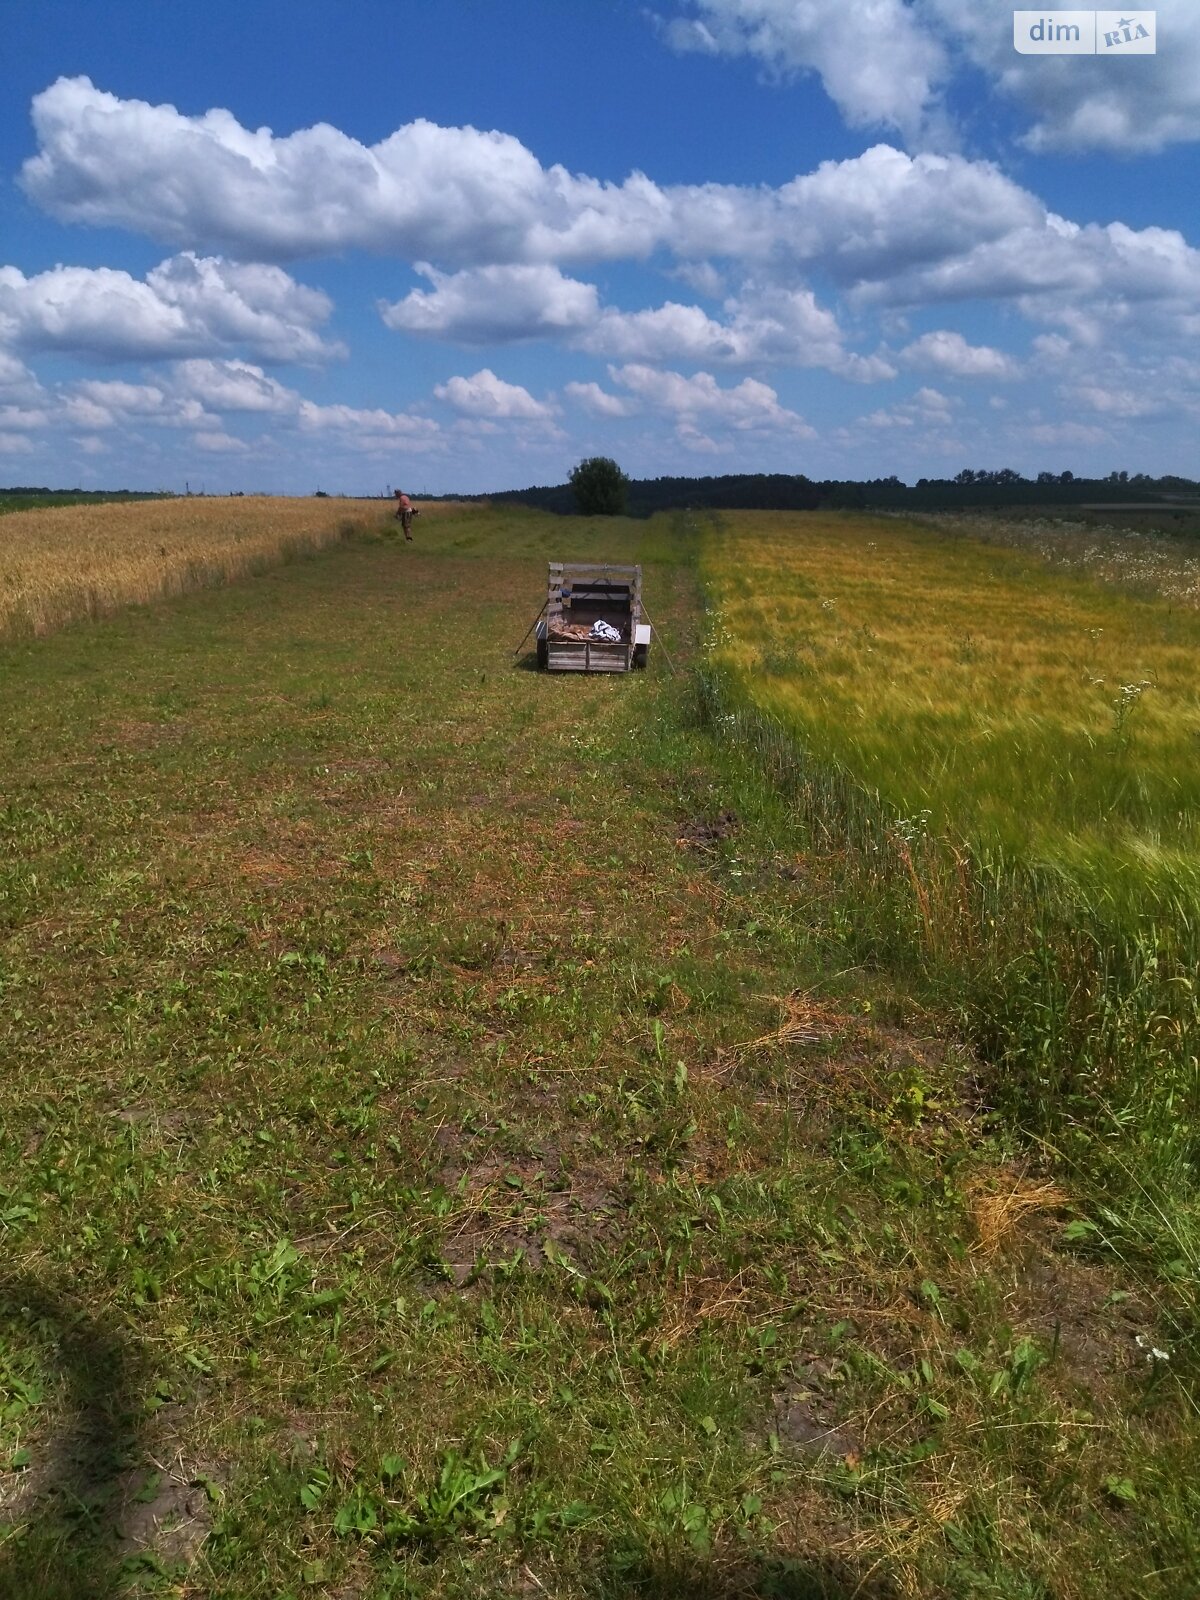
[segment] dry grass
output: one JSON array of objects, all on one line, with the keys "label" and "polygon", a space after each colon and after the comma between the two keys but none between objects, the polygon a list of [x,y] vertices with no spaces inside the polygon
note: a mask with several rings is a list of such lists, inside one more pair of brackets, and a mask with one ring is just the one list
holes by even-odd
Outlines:
[{"label": "dry grass", "polygon": [[847,1031],[848,1019],[834,1009],[802,993],[794,993],[778,1000],[781,1014],[780,1026],[759,1037],[737,1043],[724,1053],[727,1061],[737,1060],[760,1051],[777,1049],[791,1045],[815,1045]]},{"label": "dry grass", "polygon": [[191,498],[145,502],[84,505],[16,512],[0,521],[0,637],[47,633],[80,618],[107,615],[127,605],[148,603],[201,588],[229,582],[293,556],[338,542],[352,532],[382,523],[389,513],[383,502],[305,498]]},{"label": "dry grass", "polygon": [[969,1208],[976,1235],[973,1251],[986,1257],[994,1256],[1008,1240],[1020,1230],[1022,1224],[1027,1218],[1049,1211],[1057,1211],[1070,1206],[1072,1198],[1062,1187],[1052,1182],[1010,1177],[1003,1187],[996,1189],[976,1187],[969,1197]]}]

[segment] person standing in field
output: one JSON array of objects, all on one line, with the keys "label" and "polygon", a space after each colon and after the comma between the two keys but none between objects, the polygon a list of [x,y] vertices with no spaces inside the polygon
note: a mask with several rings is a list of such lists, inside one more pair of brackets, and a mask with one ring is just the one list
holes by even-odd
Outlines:
[{"label": "person standing in field", "polygon": [[401,521],[406,540],[412,541],[411,529],[413,517],[419,513],[413,506],[409,497],[397,488],[395,495],[397,502],[396,518]]}]

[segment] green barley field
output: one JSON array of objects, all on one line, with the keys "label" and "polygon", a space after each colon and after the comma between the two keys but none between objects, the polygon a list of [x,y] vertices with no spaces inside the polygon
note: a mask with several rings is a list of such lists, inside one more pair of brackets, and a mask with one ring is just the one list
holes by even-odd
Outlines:
[{"label": "green barley field", "polygon": [[722,715],[765,755],[817,833],[837,852],[858,904],[854,944],[860,959],[913,969],[949,1004],[996,1075],[994,1094],[1007,1115],[1053,1142],[1103,1187],[1124,1189],[1139,1217],[1138,1246],[1195,1269],[1197,1165],[1200,1160],[1200,886],[1197,876],[1200,787],[1194,755],[1200,735],[1198,556],[1181,542],[1007,529],[976,538],[954,526],[908,525],[896,519],[739,515],[706,529],[703,563],[710,603],[709,692],[730,701]]},{"label": "green barley field", "polygon": [[[0,1595],[43,1600],[455,1597],[1069,1600],[1192,1596],[1200,1585],[1200,1427],[1195,1390],[1195,1276],[1179,1142],[1166,1165],[1142,1159],[1133,1096],[1103,1125],[1100,1067],[1153,986],[1112,906],[1070,911],[1142,832],[1184,859],[1190,770],[1171,775],[1191,615],[894,524],[730,517],[585,522],[476,505],[419,526],[411,547],[371,523],[286,566],[0,645],[0,1060]],[[549,679],[513,650],[543,597],[547,559],[640,560],[659,641],[645,675]],[[1020,754],[1006,805],[985,791],[1009,758],[953,754],[978,724],[959,706],[1001,658],[993,601],[1032,668],[1058,673],[1024,735],[1016,680],[986,700],[995,736]],[[1060,718],[1091,797],[1117,794],[1112,836],[1083,808],[1070,851],[1049,806],[1085,803],[1036,767]],[[899,596],[918,568],[943,589],[948,645]],[[1095,983],[1089,1010],[1036,1011],[1055,971]],[[1181,1063],[1180,1001],[1149,1033],[1160,1063]],[[1153,678],[1116,728],[1112,686]],[[1109,939],[1100,968],[1077,952],[1081,927]],[[904,761],[905,715],[922,731],[921,759]],[[1102,748],[1135,788],[1105,790]],[[1160,629],[1122,632],[1126,605]],[[1028,967],[1031,932],[1055,958]]]},{"label": "green barley field", "polygon": [[[932,832],[956,832],[983,850],[1021,857],[1071,879],[1088,899],[1126,901],[1132,913],[1161,902],[1196,902],[1200,877],[1200,605],[1186,587],[1182,601],[1119,582],[1120,567],[1105,569],[1109,582],[1092,582],[1083,569],[1050,569],[1042,556],[887,519],[741,514],[709,539],[708,571],[714,598],[717,660],[745,681],[756,703],[799,728],[817,760],[842,765],[901,814],[910,813]],[[1199,550],[1191,559],[1193,585],[1200,574]]]}]

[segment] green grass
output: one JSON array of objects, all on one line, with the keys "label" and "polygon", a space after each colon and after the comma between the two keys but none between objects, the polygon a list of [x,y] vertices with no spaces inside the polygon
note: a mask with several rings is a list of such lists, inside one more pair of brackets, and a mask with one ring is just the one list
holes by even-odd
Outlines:
[{"label": "green grass", "polygon": [[[1086,1194],[1066,1196],[978,1099],[979,1065],[904,966],[860,965],[844,867],[742,746],[711,735],[691,675],[702,630],[693,533],[684,518],[595,524],[478,508],[403,543],[366,539],[221,590],[131,612],[0,652],[4,696],[0,1132],[0,1592],[17,1596],[580,1596],[1185,1596],[1197,1582],[1197,1419],[1169,1292],[1110,1251],[1103,1217]],[[588,680],[537,675],[511,653],[541,600],[546,558],[642,559],[647,600],[679,670]]]}]

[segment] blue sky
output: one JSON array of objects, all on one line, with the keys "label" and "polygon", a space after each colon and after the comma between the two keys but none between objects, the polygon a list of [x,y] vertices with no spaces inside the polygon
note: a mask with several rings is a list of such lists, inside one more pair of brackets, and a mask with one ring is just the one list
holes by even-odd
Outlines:
[{"label": "blue sky", "polygon": [[1157,55],[1103,59],[1016,54],[1011,7],[954,0],[277,0],[176,6],[156,0],[0,0],[6,74],[0,106],[0,483],[290,492],[479,491],[561,480],[584,454],[613,454],[631,475],[781,470],[840,477],[947,475],[963,466],[1200,474],[1196,443],[1200,413],[1200,5],[1178,0],[1157,7]]}]

